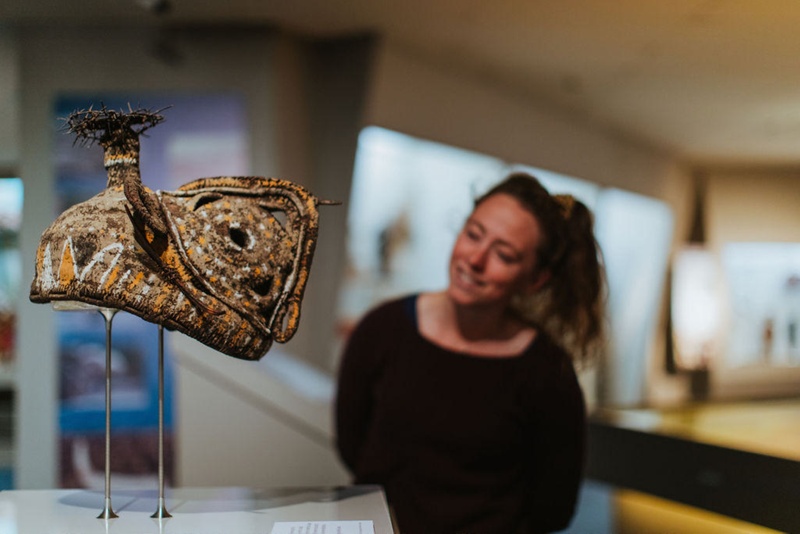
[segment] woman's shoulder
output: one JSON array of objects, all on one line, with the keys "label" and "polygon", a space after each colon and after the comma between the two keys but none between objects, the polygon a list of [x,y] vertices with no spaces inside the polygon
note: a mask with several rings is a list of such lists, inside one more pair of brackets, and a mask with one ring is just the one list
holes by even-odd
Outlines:
[{"label": "woman's shoulder", "polygon": [[537,329],[536,337],[526,352],[527,360],[529,364],[537,368],[537,373],[548,373],[561,375],[565,374],[570,375],[575,375],[574,363],[573,359],[569,352],[553,339],[554,338],[541,329]]},{"label": "woman's shoulder", "polygon": [[346,337],[345,348],[345,355],[361,354],[360,358],[365,358],[375,361],[382,361],[388,354],[409,349],[415,343],[418,336],[415,335],[416,328],[414,319],[408,315],[409,306],[413,310],[413,302],[417,299],[412,295],[393,298],[375,306],[362,317]]},{"label": "woman's shoulder", "polygon": [[536,336],[533,343],[531,345],[531,349],[537,352],[546,354],[551,358],[558,359],[569,358],[569,355],[564,348],[560,346],[552,336],[543,328],[536,327]]},{"label": "woman's shoulder", "polygon": [[416,320],[416,306],[417,294],[410,294],[391,298],[376,305],[365,313],[359,321],[359,329],[392,328],[402,324],[411,325],[415,324]]},{"label": "woman's shoulder", "polygon": [[400,313],[407,313],[414,308],[417,299],[419,295],[417,294],[407,294],[409,295],[396,296],[378,303],[371,308],[364,316],[365,318],[369,317],[395,314]]}]

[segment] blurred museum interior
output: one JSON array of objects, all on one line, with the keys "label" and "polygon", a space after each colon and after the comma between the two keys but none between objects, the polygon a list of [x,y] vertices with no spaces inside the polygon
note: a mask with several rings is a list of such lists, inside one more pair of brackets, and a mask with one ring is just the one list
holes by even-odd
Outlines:
[{"label": "blurred museum interior", "polygon": [[[64,209],[95,194],[106,184],[100,147],[83,147],[63,131],[63,118],[76,109],[101,106],[161,109],[166,120],[142,141],[141,178],[152,189],[170,189],[202,176],[249,175],[288,178],[341,205],[322,210],[319,241],[297,336],[256,363],[230,359],[178,333],[168,333],[169,484],[176,486],[270,486],[343,485],[349,482],[332,446],[331,412],[339,350],[354,322],[375,303],[396,295],[444,286],[448,250],[475,196],[515,168],[530,171],[553,192],[571,192],[592,208],[608,274],[607,320],[611,335],[602,359],[581,373],[592,417],[587,485],[572,532],[786,532],[800,529],[800,514],[791,499],[800,488],[800,33],[800,7],[786,2],[600,2],[415,0],[403,3],[300,0],[294,2],[93,0],[72,5],[44,0],[7,0],[0,9],[0,482],[4,489],[102,486],[102,318],[89,314],[59,312],[27,300],[41,231]],[[119,485],[152,483],[156,336],[153,325],[126,315],[116,326],[114,443],[120,452]]]}]

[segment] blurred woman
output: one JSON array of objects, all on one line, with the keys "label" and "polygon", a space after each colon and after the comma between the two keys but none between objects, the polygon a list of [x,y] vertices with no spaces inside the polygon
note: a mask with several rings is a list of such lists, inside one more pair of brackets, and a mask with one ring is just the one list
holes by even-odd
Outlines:
[{"label": "blurred woman", "polygon": [[477,200],[453,247],[449,267],[449,284],[443,291],[411,295],[385,303],[365,315],[348,340],[340,367],[336,408],[337,443],[342,460],[353,474],[355,484],[382,484],[402,534],[438,533],[493,534],[553,532],[567,527],[574,512],[583,469],[585,434],[585,404],[572,362],[588,359],[602,338],[603,274],[589,210],[572,196],[551,196],[534,177],[519,173],[510,176]]}]

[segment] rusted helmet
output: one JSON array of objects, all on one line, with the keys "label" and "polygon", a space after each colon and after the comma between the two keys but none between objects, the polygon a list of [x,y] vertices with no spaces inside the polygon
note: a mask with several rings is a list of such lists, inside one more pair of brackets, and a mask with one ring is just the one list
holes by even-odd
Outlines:
[{"label": "rusted helmet", "polygon": [[162,120],[158,114],[147,111],[118,112],[104,109],[75,112],[68,120],[69,129],[86,139],[99,142],[104,147],[108,183],[106,189],[88,200],[68,208],[43,232],[38,249],[30,297],[32,302],[75,301],[96,306],[124,310],[149,321],[183,333],[227,355],[250,360],[262,358],[274,341],[287,342],[297,329],[301,305],[317,238],[319,204],[326,204],[295,183],[274,178],[252,177],[207,177],[186,184],[174,191],[153,191],[141,184],[138,161],[140,133]]}]

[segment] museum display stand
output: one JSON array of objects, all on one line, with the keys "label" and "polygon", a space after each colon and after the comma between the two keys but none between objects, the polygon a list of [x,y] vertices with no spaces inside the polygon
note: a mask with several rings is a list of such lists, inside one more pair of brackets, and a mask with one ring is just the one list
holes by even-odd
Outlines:
[{"label": "museum display stand", "polygon": [[228,533],[247,534],[392,534],[393,530],[386,500],[381,488],[377,486],[353,486],[322,488],[261,488],[229,487],[164,489],[164,375],[163,327],[159,325],[159,433],[158,488],[151,490],[119,490],[112,492],[110,464],[111,398],[111,356],[113,319],[118,310],[71,301],[53,302],[55,311],[98,311],[105,320],[106,345],[105,384],[105,487],[103,492],[88,490],[12,490],[0,492],[0,532],[64,534],[114,533],[119,534],[171,533],[214,534]]},{"label": "museum display stand", "polygon": [[170,518],[152,518],[153,509],[158,506],[157,490],[118,490],[113,493],[114,505],[118,517],[111,519],[97,518],[97,510],[104,506],[103,492],[84,490],[17,490],[0,492],[0,532],[12,532],[22,534],[232,534],[372,534],[394,534],[383,491],[377,486],[351,486],[336,488],[282,488],[260,489],[235,487],[219,488],[190,488],[170,489],[166,490],[166,506],[171,512]]}]

